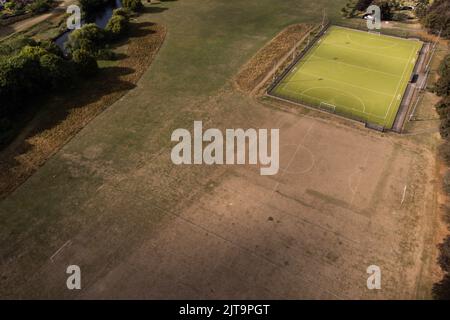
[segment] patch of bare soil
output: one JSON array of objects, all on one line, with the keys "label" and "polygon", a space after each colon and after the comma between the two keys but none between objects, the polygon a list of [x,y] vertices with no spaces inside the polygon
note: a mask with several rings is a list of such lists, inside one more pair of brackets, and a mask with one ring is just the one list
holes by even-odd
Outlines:
[{"label": "patch of bare soil", "polygon": [[54,96],[16,140],[0,153],[0,197],[3,197],[14,190],[41,166],[49,158],[96,116],[119,99],[126,93],[133,88],[150,64],[164,41],[166,30],[164,26],[150,23],[134,23],[130,38],[126,44],[127,48],[125,56],[116,66],[103,68],[98,76],[66,93],[64,95]]},{"label": "patch of bare soil", "polygon": [[312,29],[315,26],[311,24],[296,24],[288,27],[281,32],[255,55],[242,69],[237,76],[235,82],[239,89],[245,92],[251,92],[257,85],[263,81],[265,76],[275,67],[277,63],[281,60],[293,49],[294,45],[303,39]]}]

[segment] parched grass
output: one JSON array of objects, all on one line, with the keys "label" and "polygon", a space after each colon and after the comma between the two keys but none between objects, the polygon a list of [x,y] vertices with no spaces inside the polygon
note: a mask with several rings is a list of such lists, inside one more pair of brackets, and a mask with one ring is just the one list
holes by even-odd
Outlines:
[{"label": "parched grass", "polygon": [[392,127],[423,42],[369,33],[340,27],[332,26],[294,67],[277,86],[272,92],[277,96],[316,107],[352,118],[384,127],[388,129]]},{"label": "parched grass", "polygon": [[258,84],[262,81],[264,77],[294,46],[298,42],[313,28],[313,24],[296,24],[288,27],[277,35],[276,37],[260,50],[257,53],[242,69],[236,77],[236,83],[241,90],[246,91],[250,91]]}]

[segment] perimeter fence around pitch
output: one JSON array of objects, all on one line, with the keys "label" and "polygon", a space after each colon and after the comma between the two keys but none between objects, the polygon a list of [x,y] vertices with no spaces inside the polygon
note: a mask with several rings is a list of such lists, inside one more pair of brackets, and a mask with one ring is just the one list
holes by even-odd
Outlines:
[{"label": "perimeter fence around pitch", "polygon": [[[374,34],[389,36],[413,40],[418,40],[426,43],[429,42],[429,38],[423,36],[423,32],[396,27],[382,28],[379,30],[368,30],[366,20],[360,19],[345,20],[337,19],[327,23],[299,53],[282,73],[278,75],[268,89],[267,94],[275,98],[303,106],[310,107],[323,111],[347,118],[363,123],[366,127],[380,131],[384,131],[390,129],[379,123],[384,121],[374,121],[373,116],[356,109],[352,109],[345,106],[337,106],[313,97],[279,95],[275,90],[280,83],[292,70],[325,33],[331,25],[363,31]],[[417,97],[405,106],[403,99],[392,127],[400,127],[400,129],[395,131],[400,133],[404,123],[396,126],[395,122],[398,121],[397,117],[400,112],[400,108],[408,108],[418,102],[420,96],[420,92],[424,89],[425,83],[421,84],[419,87],[413,86],[409,83],[406,92],[412,90],[412,96]],[[417,63],[414,69],[414,73],[429,73],[429,63],[423,63],[419,65]],[[422,47],[422,48],[419,55],[433,55]],[[424,58],[425,61],[431,61],[432,56]]]}]

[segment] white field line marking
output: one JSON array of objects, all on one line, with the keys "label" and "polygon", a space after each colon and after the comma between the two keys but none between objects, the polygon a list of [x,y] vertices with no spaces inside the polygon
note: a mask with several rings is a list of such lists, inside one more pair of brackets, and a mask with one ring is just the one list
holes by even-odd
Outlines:
[{"label": "white field line marking", "polygon": [[[349,110],[350,110],[368,115],[372,116],[379,119],[384,120],[385,118],[379,116],[368,112],[364,112],[360,110],[353,108],[337,104],[334,105],[337,107],[343,108]],[[286,88],[281,88],[281,91],[284,91],[289,92],[296,95],[300,95],[311,98],[315,100],[323,102],[322,101],[322,100],[317,97],[305,94],[301,92],[294,91]],[[334,88],[330,87],[313,87],[315,88],[310,88],[306,90],[321,88],[329,88],[335,90]],[[363,102],[363,106],[365,109],[365,105]]]},{"label": "white field line marking", "polygon": [[[328,80],[344,84],[355,87],[360,89],[369,91],[387,96],[392,97],[392,100],[383,118],[374,114],[363,112],[366,114],[370,115],[379,119],[385,119],[389,113],[396,95],[399,87],[402,82],[406,68],[408,66],[407,62],[403,71],[395,92],[393,96],[389,94],[366,88],[361,87],[344,82],[336,80],[330,79],[326,79]],[[318,46],[312,49],[306,57],[303,64],[306,64],[309,60],[311,56],[314,56],[314,52],[323,44],[327,44],[328,43],[323,42]],[[290,82],[294,82],[297,80],[289,80],[284,82],[281,89],[292,92],[297,94],[298,93],[285,88]],[[393,58],[398,59],[404,61],[410,61],[411,55],[414,51],[415,47],[413,47],[411,52],[407,60],[401,58],[393,57],[389,56],[388,58]],[[304,72],[303,73],[300,68],[297,72],[316,77],[318,76],[311,74]],[[346,109],[354,110],[360,112],[362,111],[351,108],[340,106]],[[370,53],[364,50],[353,49],[353,50],[360,51],[367,53]],[[376,54],[385,58],[388,56]],[[321,100],[315,97],[308,96],[314,99]],[[341,27],[340,28],[347,29],[349,28]],[[333,46],[334,44],[329,44],[329,45]],[[335,47],[340,45],[334,45]],[[352,28],[348,30],[353,30]],[[405,38],[401,40],[406,40]],[[309,96],[304,94],[302,95]],[[396,39],[396,37],[392,37]]]},{"label": "white field line marking", "polygon": [[[403,38],[395,36],[384,34],[380,34],[384,37],[387,37],[392,38],[398,40],[411,42],[413,41],[417,41],[417,39],[413,39]],[[337,28],[344,29],[348,30],[362,33],[372,35],[366,31],[364,31],[356,29],[340,26],[333,26],[333,28]]]},{"label": "white field line marking", "polygon": [[405,185],[404,188],[401,202],[401,206],[403,204],[405,199],[407,187],[407,185]]},{"label": "white field line marking", "polygon": [[376,53],[364,50],[353,48],[348,47],[346,46],[340,45],[333,43],[328,43],[324,42],[320,45],[326,45],[338,47],[347,48],[345,49],[356,51],[363,52],[368,55],[373,55],[380,56],[384,58],[394,59],[404,61],[406,61],[406,59],[398,57],[392,56],[388,56],[381,54]]},{"label": "white field line marking", "polygon": [[[297,146],[295,151],[288,162],[287,166],[286,167],[283,171],[281,175],[282,177],[286,173],[295,157],[297,153],[303,145],[303,144],[310,132],[314,125],[314,123],[312,123],[305,134],[302,139]],[[280,183],[281,182],[277,182],[274,186],[272,190],[269,198],[271,198],[276,191]]]},{"label": "white field line marking", "polygon": [[358,181],[356,185],[353,193],[352,196],[350,204],[351,205],[353,204],[355,196],[356,196],[357,192],[358,189],[362,179],[363,172],[366,168],[369,157],[369,151],[368,151],[365,158],[362,168],[357,171],[358,172],[360,173]]},{"label": "white field line marking", "polygon": [[[358,86],[350,83],[338,80],[336,80],[326,77],[318,75],[313,74],[308,72],[305,72],[300,69],[297,73],[300,74],[308,75],[313,77],[320,78],[338,83],[347,85],[353,87],[363,90],[372,92],[377,94],[382,95],[389,97],[392,97],[392,94],[390,94],[382,92],[375,90],[370,89],[365,87]],[[291,80],[287,82],[294,82],[297,80]]]},{"label": "white field line marking", "polygon": [[400,44],[392,42],[377,38],[376,40],[379,42],[385,42],[390,44],[391,45],[381,46],[375,46],[365,45],[359,44],[353,40],[351,38],[349,33],[347,33],[346,36],[349,41],[353,43],[357,46],[361,47],[365,47],[371,49],[376,49],[374,48],[382,49],[386,49],[396,47]]},{"label": "white field line marking", "polygon": [[317,55],[313,54],[312,56],[317,58],[339,64],[341,64],[356,68],[363,69],[369,71],[373,73],[378,73],[398,78],[400,77],[400,75],[391,73],[389,73],[368,68],[351,64],[343,62],[337,61],[330,59],[321,57]]},{"label": "white field line marking", "polygon": [[[402,76],[397,86],[394,96],[394,98],[392,99],[388,109],[386,112],[385,117],[386,118],[389,113],[391,107],[396,95],[397,95],[398,90],[404,79],[404,77],[405,71],[406,71],[409,64],[407,63],[406,63],[403,71]],[[414,52],[414,49],[416,48],[413,48],[409,56],[408,61],[410,61],[411,57],[411,56]],[[401,100],[401,95],[400,98]]]},{"label": "white field line marking", "polygon": [[50,261],[53,262],[54,257],[59,254],[60,251],[65,247],[71,244],[72,243],[71,240],[69,240],[61,246],[50,258]]},{"label": "white field line marking", "polygon": [[[206,227],[203,225],[183,216],[183,215],[175,211],[163,208],[153,203],[150,205],[158,210],[184,222],[192,226],[197,229],[204,231],[213,236],[228,243],[242,251],[250,254],[276,267],[280,267],[283,265],[280,263],[276,260],[264,253],[258,253],[258,251],[249,248],[243,245],[236,241],[234,241],[219,233]],[[332,292],[316,283],[309,274],[305,274],[303,278],[305,281],[310,283],[317,288],[337,298],[342,300],[344,299],[349,300],[349,298],[345,293],[341,293],[342,296]],[[301,277],[296,273],[285,269],[285,272],[298,278]],[[323,275],[324,278],[332,280],[327,276]],[[212,213],[217,214],[216,211]]]},{"label": "white field line marking", "polygon": [[[343,94],[348,96],[348,95],[352,96],[357,99],[361,103],[363,107],[363,111],[353,108],[351,108],[351,110],[355,110],[363,113],[368,114],[366,111],[366,106],[364,102],[361,98],[356,95],[352,93],[349,93],[345,91],[338,89],[330,87],[329,88],[330,89],[342,92]],[[315,87],[306,89],[299,94],[304,95],[306,95],[306,93],[304,93],[314,89],[321,88],[326,88],[328,87],[318,87],[314,88]],[[330,105],[333,105],[329,103],[327,103]],[[335,105],[332,106],[336,107]],[[323,103],[325,102],[320,102]]]}]

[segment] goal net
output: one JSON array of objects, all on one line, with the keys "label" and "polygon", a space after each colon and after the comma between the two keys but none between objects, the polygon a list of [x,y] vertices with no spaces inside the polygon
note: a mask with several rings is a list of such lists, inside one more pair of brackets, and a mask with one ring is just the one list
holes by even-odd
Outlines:
[{"label": "goal net", "polygon": [[335,113],[336,106],[332,104],[324,102],[320,102],[319,108],[325,111],[326,111],[330,112]]}]

